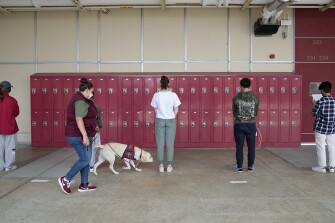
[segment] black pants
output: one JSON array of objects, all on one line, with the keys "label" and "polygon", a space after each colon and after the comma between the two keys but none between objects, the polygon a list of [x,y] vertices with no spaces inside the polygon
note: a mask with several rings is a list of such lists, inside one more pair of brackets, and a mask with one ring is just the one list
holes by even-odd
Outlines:
[{"label": "black pants", "polygon": [[236,160],[237,166],[238,168],[242,168],[243,164],[243,148],[245,137],[246,139],[248,150],[248,167],[252,167],[254,165],[255,155],[255,144],[256,128],[256,124],[254,123],[244,123],[242,124],[235,124],[234,127],[234,134],[236,145]]}]

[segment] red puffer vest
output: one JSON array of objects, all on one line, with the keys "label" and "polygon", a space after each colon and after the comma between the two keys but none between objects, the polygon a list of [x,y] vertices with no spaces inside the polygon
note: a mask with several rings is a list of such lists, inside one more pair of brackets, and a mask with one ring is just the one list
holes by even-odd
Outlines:
[{"label": "red puffer vest", "polygon": [[74,106],[75,101],[82,100],[88,103],[89,105],[88,111],[87,115],[83,119],[86,131],[88,136],[90,137],[94,137],[96,132],[97,120],[96,121],[97,111],[94,105],[94,101],[86,99],[80,92],[77,92],[72,98],[68,105],[67,110],[67,121],[65,131],[65,136],[74,137],[82,137],[82,135],[78,127],[76,122],[75,111],[75,104]]}]

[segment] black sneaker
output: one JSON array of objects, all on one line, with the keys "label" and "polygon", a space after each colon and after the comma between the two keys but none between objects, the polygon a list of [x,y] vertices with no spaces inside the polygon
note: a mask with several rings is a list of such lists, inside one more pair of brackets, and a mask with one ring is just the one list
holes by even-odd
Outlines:
[{"label": "black sneaker", "polygon": [[237,168],[237,164],[234,168],[235,171],[241,173],[243,173],[243,169],[238,167]]},{"label": "black sneaker", "polygon": [[254,171],[254,167],[253,166],[249,166],[251,167],[248,167],[248,172],[250,172],[250,173]]}]

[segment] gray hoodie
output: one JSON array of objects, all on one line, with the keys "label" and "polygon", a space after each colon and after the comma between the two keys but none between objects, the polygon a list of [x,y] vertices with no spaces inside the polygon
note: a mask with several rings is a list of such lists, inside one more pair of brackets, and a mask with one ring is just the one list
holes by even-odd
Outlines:
[{"label": "gray hoodie", "polygon": [[250,91],[248,92],[239,92],[238,95],[233,98],[233,114],[235,118],[234,121],[235,124],[246,123],[254,123],[255,121],[255,117],[257,116],[259,107],[259,100],[257,96],[253,93]]}]

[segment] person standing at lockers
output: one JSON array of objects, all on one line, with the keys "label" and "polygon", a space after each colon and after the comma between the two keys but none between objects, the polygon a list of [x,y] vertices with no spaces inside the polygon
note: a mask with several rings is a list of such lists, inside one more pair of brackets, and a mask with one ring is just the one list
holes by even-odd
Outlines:
[{"label": "person standing at lockers", "polygon": [[0,84],[0,144],[0,170],[10,171],[15,169],[18,167],[14,165],[15,161],[16,150],[17,142],[17,133],[19,130],[16,120],[16,118],[20,113],[18,104],[17,100],[13,97],[9,95],[11,91],[12,86],[10,82],[6,81],[2,81]]},{"label": "person standing at lockers", "polygon": [[[94,104],[96,108],[97,112],[97,118],[96,116],[97,122],[96,133],[94,139],[94,144],[101,144],[100,130],[102,127],[101,109],[97,104]],[[94,165],[96,161],[96,148],[92,146],[92,154],[89,166],[90,166],[90,172],[93,172],[94,169]],[[94,94],[93,92],[93,97],[90,99],[93,100],[94,98]]]},{"label": "person standing at lockers", "polygon": [[167,172],[172,172],[173,170],[172,163],[173,165],[174,147],[174,143],[176,131],[176,116],[178,112],[178,108],[181,103],[176,93],[169,90],[169,80],[166,76],[162,76],[160,82],[161,86],[160,91],[155,93],[152,98],[151,105],[155,110],[156,117],[155,120],[155,132],[157,147],[157,152],[159,164],[159,172],[164,172],[164,145],[166,141],[167,153]]},{"label": "person standing at lockers", "polygon": [[323,97],[316,102],[314,99],[312,102],[313,104],[312,115],[315,116],[315,120],[313,128],[315,135],[316,148],[318,160],[318,166],[312,168],[312,170],[317,172],[326,173],[326,143],[328,148],[329,156],[329,172],[334,173],[335,163],[335,99],[331,96],[332,85],[330,82],[326,81],[320,84],[319,89]]},{"label": "person standing at lockers", "polygon": [[89,163],[91,159],[92,151],[92,142],[96,132],[97,120],[96,121],[97,111],[93,101],[91,99],[94,91],[93,84],[85,78],[82,78],[79,86],[79,91],[73,96],[68,105],[67,110],[67,119],[65,131],[66,141],[73,146],[79,158],[66,175],[58,179],[59,184],[64,193],[69,194],[71,193],[70,185],[73,181],[72,180],[78,172],[80,172],[81,178],[81,183],[78,189],[79,192],[83,192],[96,190],[98,188],[92,185],[88,182],[89,170]]},{"label": "person standing at lockers", "polygon": [[258,113],[259,105],[259,100],[257,96],[250,90],[251,82],[249,78],[244,78],[240,80],[241,91],[238,95],[233,98],[233,108],[234,122],[234,136],[236,144],[236,164],[235,171],[242,173],[243,171],[243,150],[244,140],[246,139],[248,150],[248,172],[254,172],[255,148],[255,141],[257,128],[256,127],[255,119]]}]

